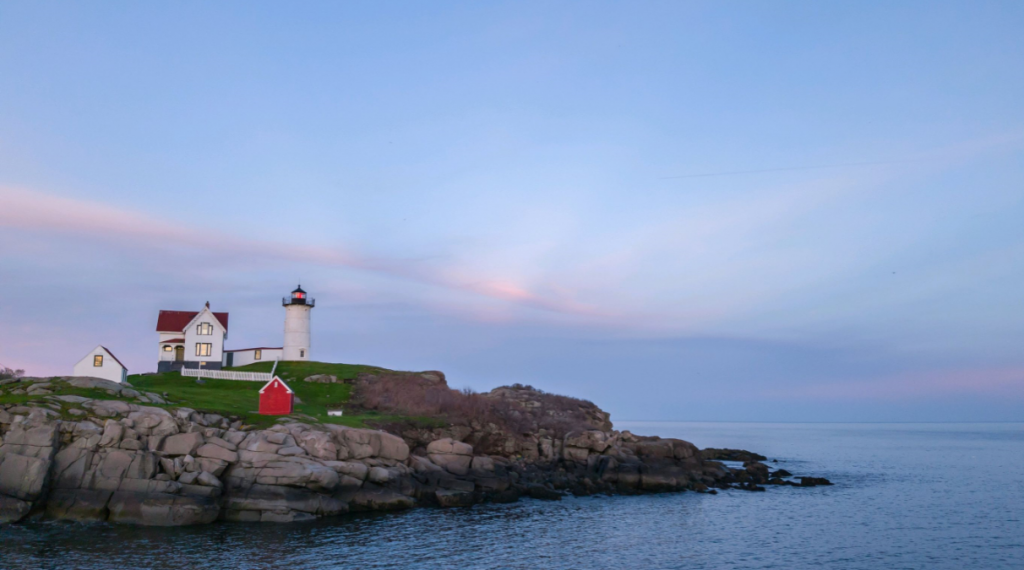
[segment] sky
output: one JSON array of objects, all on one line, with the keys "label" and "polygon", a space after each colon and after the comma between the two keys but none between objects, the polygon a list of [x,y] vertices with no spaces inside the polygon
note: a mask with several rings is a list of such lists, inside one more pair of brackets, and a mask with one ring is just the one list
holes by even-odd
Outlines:
[{"label": "sky", "polygon": [[281,345],[284,312],[279,301],[299,283],[317,300],[312,315],[312,358],[408,370],[444,370],[451,386],[483,391],[514,382],[592,400],[620,420],[769,421],[1024,421],[1024,11],[1022,2],[463,2],[224,2],[0,3],[0,363],[37,375],[65,374],[98,343],[107,346],[135,373],[155,371],[158,352],[155,324],[159,309],[197,310],[205,303],[230,314],[229,348]]}]

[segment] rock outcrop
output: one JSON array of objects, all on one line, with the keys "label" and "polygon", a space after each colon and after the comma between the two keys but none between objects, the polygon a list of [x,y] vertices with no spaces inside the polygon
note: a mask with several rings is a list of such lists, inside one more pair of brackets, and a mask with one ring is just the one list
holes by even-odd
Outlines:
[{"label": "rock outcrop", "polygon": [[[683,440],[639,436],[611,429],[607,414],[588,403],[572,399],[546,404],[546,394],[524,387],[498,389],[485,397],[516,402],[512,410],[528,409],[518,425],[534,426],[535,432],[511,433],[506,426],[480,421],[434,429],[407,428],[401,436],[378,430],[306,423],[285,417],[270,429],[252,429],[233,418],[182,408],[167,409],[147,404],[157,397],[98,379],[66,379],[74,383],[134,401],[93,399],[77,396],[47,396],[46,405],[0,406],[0,524],[35,516],[82,521],[98,520],[147,525],[194,525],[216,521],[290,522],[359,511],[401,510],[417,506],[458,507],[484,502],[509,502],[525,496],[556,501],[563,494],[663,492],[735,487],[761,491],[764,484],[810,486],[829,482],[808,477],[794,483],[755,460],[736,468],[704,458],[696,447]],[[444,385],[443,375],[429,372],[431,385]],[[25,391],[47,382],[24,378]],[[561,433],[559,426],[584,425]]]}]

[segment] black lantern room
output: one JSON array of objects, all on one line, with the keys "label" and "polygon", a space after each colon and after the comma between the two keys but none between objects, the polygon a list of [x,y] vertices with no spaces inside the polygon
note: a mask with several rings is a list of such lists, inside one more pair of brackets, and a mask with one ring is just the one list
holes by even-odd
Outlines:
[{"label": "black lantern room", "polygon": [[291,305],[306,305],[311,307],[315,305],[315,300],[308,297],[308,294],[299,286],[291,292],[290,298],[284,298],[282,301],[284,306]]}]

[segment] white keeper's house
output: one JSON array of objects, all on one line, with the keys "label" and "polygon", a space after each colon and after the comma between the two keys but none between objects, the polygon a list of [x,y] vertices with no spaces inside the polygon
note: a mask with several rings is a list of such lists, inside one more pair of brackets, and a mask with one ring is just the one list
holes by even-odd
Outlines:
[{"label": "white keeper's house", "polygon": [[259,347],[239,349],[226,349],[225,344],[228,337],[229,314],[225,312],[213,312],[208,302],[201,311],[160,310],[158,315],[157,326],[159,354],[157,372],[164,372],[189,368],[219,369],[223,367],[242,366],[256,362],[282,360],[310,360],[310,311],[316,304],[300,286],[281,302],[286,309],[284,332],[284,343],[282,347]]}]

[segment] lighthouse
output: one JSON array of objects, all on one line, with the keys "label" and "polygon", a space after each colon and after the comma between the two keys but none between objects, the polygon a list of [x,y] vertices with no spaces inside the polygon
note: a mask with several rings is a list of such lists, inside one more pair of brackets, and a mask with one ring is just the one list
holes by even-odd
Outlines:
[{"label": "lighthouse", "polygon": [[315,304],[315,300],[309,297],[300,285],[292,292],[290,297],[283,298],[282,303],[286,310],[284,332],[283,352],[282,359],[286,361],[310,361],[310,313]]}]

